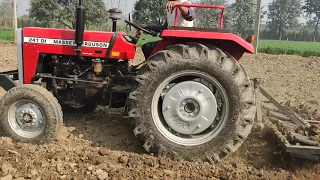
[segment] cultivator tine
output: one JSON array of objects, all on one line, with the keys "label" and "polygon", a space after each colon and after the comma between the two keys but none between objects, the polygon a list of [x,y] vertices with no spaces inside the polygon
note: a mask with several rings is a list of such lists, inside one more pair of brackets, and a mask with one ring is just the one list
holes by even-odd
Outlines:
[{"label": "cultivator tine", "polygon": [[[256,89],[257,118],[257,123],[261,121],[262,114],[261,109],[263,110],[264,117],[264,124],[271,128],[277,137],[285,151],[287,153],[293,157],[301,158],[314,161],[320,161],[320,149],[319,142],[315,136],[320,134],[320,129],[319,122],[315,122],[311,125],[313,122],[305,120],[297,114],[291,111],[287,108],[283,106],[279,103],[270,95],[263,89],[260,87]],[[258,80],[254,78],[254,82],[257,82]]]},{"label": "cultivator tine", "polygon": [[315,141],[311,140],[306,136],[301,135],[296,133],[291,132],[290,131],[289,136],[291,140],[292,141],[294,142],[303,144],[311,146],[317,146],[319,143]]},{"label": "cultivator tine", "polygon": [[258,78],[257,78],[253,79],[253,81],[255,90],[256,104],[256,122],[254,123],[255,127],[259,129],[260,130],[262,130],[264,127],[262,116],[261,103],[261,98],[260,94],[261,94],[259,89],[260,81]]},{"label": "cultivator tine", "polygon": [[299,119],[293,115],[292,114],[288,109],[284,107],[280,104],[270,95],[263,89],[260,86],[260,91],[263,96],[264,96],[274,105],[284,114],[291,120],[296,124],[300,126],[307,127],[305,126],[310,126],[310,124],[306,122],[303,122]]}]

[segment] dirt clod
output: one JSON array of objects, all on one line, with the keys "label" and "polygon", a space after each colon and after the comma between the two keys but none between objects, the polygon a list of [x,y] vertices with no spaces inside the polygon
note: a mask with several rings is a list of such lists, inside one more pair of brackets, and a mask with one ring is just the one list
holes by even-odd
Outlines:
[{"label": "dirt clod", "polygon": [[83,139],[85,136],[83,134],[79,134],[79,139]]},{"label": "dirt clod", "polygon": [[119,162],[122,163],[127,164],[128,162],[128,157],[127,156],[123,156],[123,155],[119,157]]},{"label": "dirt clod", "polygon": [[104,180],[108,178],[108,173],[102,170],[103,169],[100,169],[96,170],[95,174],[96,174],[99,180]]},{"label": "dirt clod", "polygon": [[12,180],[13,178],[14,177],[10,174],[8,175],[7,175],[3,177],[0,178],[0,180]]},{"label": "dirt clod", "polygon": [[2,165],[1,169],[2,171],[5,175],[9,173],[13,173],[17,170],[14,168],[13,167],[11,164],[5,163],[3,164]]},{"label": "dirt clod", "polygon": [[34,170],[30,170],[32,171],[30,172],[32,176],[36,176],[38,173],[39,172],[35,169],[32,169]]},{"label": "dirt clod", "polygon": [[25,180],[25,178],[20,177],[15,179],[13,180]]}]

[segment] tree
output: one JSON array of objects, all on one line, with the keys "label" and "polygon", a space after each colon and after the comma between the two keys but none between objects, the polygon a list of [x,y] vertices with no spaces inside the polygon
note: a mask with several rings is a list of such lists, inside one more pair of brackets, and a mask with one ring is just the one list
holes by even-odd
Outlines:
[{"label": "tree", "polygon": [[252,31],[254,26],[255,16],[255,12],[256,12],[255,8],[256,6],[254,0],[236,0],[235,3],[232,4],[232,10],[236,13],[233,13],[233,15],[234,23],[232,27],[233,27],[234,31],[238,33],[242,36],[243,36],[250,31]]},{"label": "tree", "polygon": [[[54,0],[30,0],[30,7],[29,11],[30,17],[45,24],[47,27],[51,27],[55,23],[62,25],[71,29],[74,29],[75,27],[76,8],[79,0],[58,0],[60,1]],[[107,13],[105,5],[103,0],[92,0],[88,1],[84,1],[86,12],[86,19],[85,23],[87,28],[91,25],[102,23],[106,20]]]},{"label": "tree", "polygon": [[0,3],[0,10],[1,8],[0,13],[1,11],[0,15],[1,17],[6,18],[11,18],[13,13],[12,2],[10,1],[4,1]]},{"label": "tree", "polygon": [[[197,18],[195,22],[195,26],[197,27],[208,28],[215,28],[219,27],[220,17],[221,11],[216,9],[210,9],[196,8],[196,12]],[[230,28],[232,24],[232,10],[229,5],[228,5],[226,0],[201,0],[199,4],[214,5],[226,6],[226,10],[224,16],[224,23],[223,27],[226,28]]]},{"label": "tree", "polygon": [[261,8],[261,18],[262,20],[265,16],[266,14],[267,16],[267,11],[264,10],[265,7],[263,5]]},{"label": "tree", "polygon": [[8,27],[12,27],[13,25],[13,8],[12,8],[13,6],[12,1],[3,1],[1,2],[0,0],[0,26]]},{"label": "tree", "polygon": [[273,0],[269,5],[269,11],[268,16],[267,27],[275,34],[277,38],[281,40],[282,38],[283,33],[286,28],[294,27],[298,25],[298,18],[301,14],[302,10],[300,0]]},{"label": "tree", "polygon": [[145,0],[140,0],[138,1],[137,1],[134,7],[133,20],[137,23],[143,23],[148,24],[146,23],[162,24],[164,23],[166,19],[165,6],[167,2],[167,0],[159,0],[155,1]]},{"label": "tree", "polygon": [[[304,4],[303,9],[311,19],[308,23],[312,25],[313,25],[314,29],[313,38],[314,41],[316,41],[318,33],[318,28],[320,20],[320,0],[305,0],[305,6]],[[314,17],[310,17],[312,16],[314,16]]]}]

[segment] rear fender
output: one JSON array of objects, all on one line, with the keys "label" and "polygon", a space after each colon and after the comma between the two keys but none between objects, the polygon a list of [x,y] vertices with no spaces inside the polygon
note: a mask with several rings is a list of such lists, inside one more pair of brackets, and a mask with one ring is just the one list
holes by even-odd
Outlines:
[{"label": "rear fender", "polygon": [[228,53],[233,56],[236,60],[240,60],[244,53],[248,53],[253,54],[255,53],[253,46],[248,42],[240,37],[236,35],[231,33],[213,32],[197,32],[193,31],[175,30],[165,30],[161,35],[162,40],[158,46],[153,51],[152,55],[162,50],[171,45],[179,44],[183,44],[187,42],[197,42],[203,44],[211,44],[215,46],[223,51]]}]

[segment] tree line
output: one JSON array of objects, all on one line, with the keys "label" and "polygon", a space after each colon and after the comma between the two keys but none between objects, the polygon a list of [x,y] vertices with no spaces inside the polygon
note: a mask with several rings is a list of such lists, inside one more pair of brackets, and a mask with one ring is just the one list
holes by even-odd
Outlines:
[{"label": "tree line", "polygon": [[[270,39],[306,41],[319,41],[318,32],[319,34],[320,10],[320,0],[274,0],[266,7],[261,7],[261,18],[267,18],[266,26],[261,29],[261,38],[266,39]],[[229,29],[243,37],[253,34],[257,3],[257,0],[236,0],[233,4],[228,4],[226,0],[199,0],[199,4],[216,5],[226,6],[226,9],[223,27]],[[135,11],[133,15],[135,21],[141,23],[164,23],[166,16],[164,12],[164,6],[167,0],[160,0],[155,3],[155,2],[148,0],[139,0],[135,5]],[[217,28],[219,24],[220,12],[210,9],[196,9],[197,18],[194,26],[206,28]],[[308,21],[304,24],[298,23],[301,16]]]},{"label": "tree line", "polygon": [[2,1],[0,0],[0,27],[12,27],[13,25],[13,21],[12,19],[13,15],[12,6],[12,2],[7,0]]},{"label": "tree line", "polygon": [[[262,7],[261,18],[267,19],[265,26],[261,30],[261,39],[273,39],[307,41],[319,41],[320,4],[320,0],[274,0],[266,7]],[[78,0],[30,0],[30,4],[29,15],[18,18],[18,27],[32,26],[43,27],[74,28],[75,24],[75,11]],[[255,21],[257,2],[256,0],[236,0],[233,4],[228,4],[226,0],[198,0],[198,4],[217,5],[225,6],[226,9],[223,28],[229,29],[243,37],[253,34],[254,23]],[[133,19],[136,23],[145,23],[162,24],[165,22],[166,14],[164,8],[167,0],[159,0],[155,1],[145,0],[138,0],[134,6]],[[85,1],[86,13],[86,28],[93,30],[109,30],[110,26],[107,21],[107,8],[102,0]],[[197,18],[195,22],[195,27],[210,28],[217,28],[219,24],[220,14],[218,10],[196,8]],[[10,19],[12,11],[12,4],[7,1],[0,2],[0,26],[4,26],[11,23]],[[299,17],[304,17],[307,23],[299,24]],[[125,30],[123,24],[121,30]]]}]

